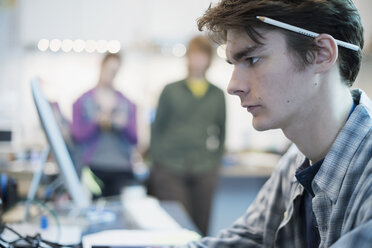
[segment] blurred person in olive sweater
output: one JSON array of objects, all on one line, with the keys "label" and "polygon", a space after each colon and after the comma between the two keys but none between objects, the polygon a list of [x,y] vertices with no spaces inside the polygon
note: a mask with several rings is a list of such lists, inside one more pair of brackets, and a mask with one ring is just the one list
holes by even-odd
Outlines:
[{"label": "blurred person in olive sweater", "polygon": [[225,133],[225,100],[223,91],[208,81],[205,76],[213,58],[213,48],[207,38],[202,36],[196,36],[188,44],[187,58],[188,74],[187,78],[167,85],[163,90],[160,96],[155,119],[152,125],[150,148],[150,153],[153,163],[149,181],[149,192],[161,200],[176,200],[183,204],[202,234],[207,234],[211,204],[219,168],[224,149]]}]

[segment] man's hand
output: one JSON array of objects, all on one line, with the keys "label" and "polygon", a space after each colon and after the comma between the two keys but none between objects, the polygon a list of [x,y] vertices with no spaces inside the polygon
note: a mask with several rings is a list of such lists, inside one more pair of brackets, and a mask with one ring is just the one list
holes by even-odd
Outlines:
[{"label": "man's hand", "polygon": [[112,125],[115,127],[120,129],[125,127],[126,126],[128,122],[128,118],[126,113],[122,112],[117,112],[119,113],[113,113],[112,118]]},{"label": "man's hand", "polygon": [[111,119],[111,114],[110,114],[106,112],[100,112],[98,115],[98,122],[101,129],[106,131],[111,130],[112,126]]}]

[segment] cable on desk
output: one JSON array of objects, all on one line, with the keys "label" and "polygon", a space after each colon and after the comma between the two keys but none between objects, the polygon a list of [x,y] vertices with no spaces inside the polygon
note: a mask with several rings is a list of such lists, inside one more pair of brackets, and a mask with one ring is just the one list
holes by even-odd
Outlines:
[{"label": "cable on desk", "polygon": [[59,219],[55,211],[54,211],[50,208],[44,203],[40,201],[34,200],[23,199],[19,201],[15,205],[5,211],[4,212],[0,217],[1,221],[3,215],[8,212],[16,206],[16,205],[21,204],[25,204],[30,203],[32,204],[41,206],[41,207],[49,212],[53,217],[56,223],[57,227],[57,235],[56,240],[59,240],[61,236],[61,227]]},{"label": "cable on desk", "polygon": [[[4,223],[1,225],[3,229],[6,229],[15,234],[18,238],[14,240],[10,241],[5,240],[0,235],[0,248],[8,248],[21,247],[25,247],[26,242],[27,247],[53,248],[69,247],[76,248],[81,248],[81,244],[71,244],[69,245],[61,244],[42,239],[42,238],[39,232],[34,236],[23,236],[18,232],[8,225]],[[60,239],[61,232],[61,228],[59,219],[55,211],[48,207],[45,203],[35,200],[27,200],[24,199],[17,202],[13,207],[8,209],[1,214],[0,219],[2,220],[3,215],[12,209],[19,204],[26,204],[27,202],[32,204],[41,206],[44,209],[48,211],[48,213],[52,215],[55,220],[57,227],[57,237],[56,241]],[[25,242],[25,244],[20,244],[20,242]]]},{"label": "cable on desk", "polygon": [[[0,241],[4,243],[8,244],[8,242],[2,238],[0,236]],[[6,248],[6,246],[1,243],[0,242],[0,247],[2,248]]]},{"label": "cable on desk", "polygon": [[7,241],[1,238],[1,241],[5,242],[7,244],[11,246],[9,247],[14,247],[17,243],[17,242],[21,241],[25,241],[27,243],[31,245],[33,245],[33,243],[26,238],[24,237],[19,233],[12,228],[10,227],[6,224],[3,224],[4,228],[10,231],[16,235],[17,237],[18,235],[18,239],[16,239],[12,241]]},{"label": "cable on desk", "polygon": [[4,224],[4,228],[12,232],[18,236],[19,238],[13,241],[7,241],[0,237],[0,241],[1,241],[9,246],[6,246],[0,243],[0,247],[4,248],[17,247],[23,247],[25,246],[18,243],[22,241],[27,242],[28,246],[28,247],[47,248],[60,248],[64,247],[79,248],[81,247],[81,244],[74,244],[66,245],[53,242],[43,239],[39,233],[33,236],[23,236],[13,229],[6,224]]}]

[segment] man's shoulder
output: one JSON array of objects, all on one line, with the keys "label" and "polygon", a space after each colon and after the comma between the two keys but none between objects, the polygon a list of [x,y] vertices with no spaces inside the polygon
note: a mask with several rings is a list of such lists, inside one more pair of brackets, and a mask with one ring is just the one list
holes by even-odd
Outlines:
[{"label": "man's shoulder", "polygon": [[367,133],[359,145],[353,158],[352,163],[356,164],[362,168],[359,169],[363,170],[367,169],[372,172],[372,127],[370,126],[368,131]]},{"label": "man's shoulder", "polygon": [[209,85],[210,85],[210,89],[214,91],[216,94],[220,94],[224,95],[224,92],[221,88],[214,84],[208,81]]},{"label": "man's shoulder", "polygon": [[82,94],[82,95],[79,96],[74,103],[75,104],[77,104],[83,101],[85,101],[85,99],[87,99],[92,98],[95,90],[95,88],[91,88],[93,89],[90,89]]},{"label": "man's shoulder", "polygon": [[173,94],[175,92],[182,90],[184,87],[185,89],[186,81],[184,80],[180,80],[178,81],[172,82],[165,85],[162,91],[162,94]]},{"label": "man's shoulder", "polygon": [[353,97],[354,101],[359,103],[359,105],[363,106],[369,114],[371,117],[372,115],[372,102],[368,95],[363,91],[360,89],[355,89],[351,91],[351,93]]},{"label": "man's shoulder", "polygon": [[354,90],[353,93],[357,92],[359,95],[359,103],[356,108],[353,112],[344,128],[341,132],[341,134],[344,130],[345,135],[346,143],[352,144],[357,147],[352,155],[353,158],[352,163],[356,163],[358,165],[363,167],[367,166],[371,167],[372,165],[371,161],[372,147],[372,102],[364,92],[360,90]]},{"label": "man's shoulder", "polygon": [[170,89],[172,89],[182,87],[186,84],[186,80],[184,79],[182,80],[180,80],[169,83],[165,86],[165,88]]},{"label": "man's shoulder", "polygon": [[130,99],[130,98],[125,95],[120,91],[116,89],[114,89],[114,91],[117,97],[122,101],[128,104],[133,107],[137,106],[136,105],[135,102]]}]

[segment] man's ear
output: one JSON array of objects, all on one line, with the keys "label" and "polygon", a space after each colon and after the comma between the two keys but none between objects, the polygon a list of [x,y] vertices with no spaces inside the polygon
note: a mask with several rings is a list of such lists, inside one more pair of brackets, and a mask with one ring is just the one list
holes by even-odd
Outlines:
[{"label": "man's ear", "polygon": [[315,57],[314,64],[316,67],[316,71],[319,73],[327,71],[336,63],[338,56],[338,48],[337,44],[335,40],[331,35],[325,34],[321,34],[314,38],[315,45],[317,46],[317,50],[315,52]]}]

